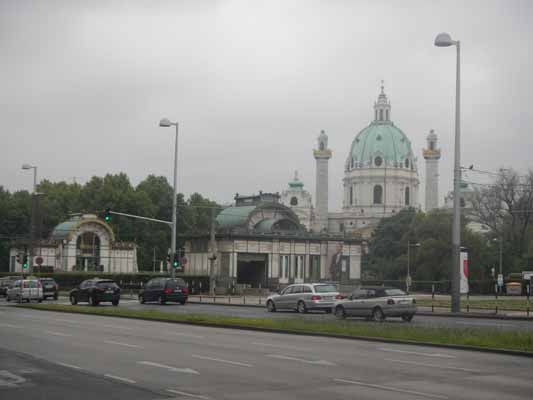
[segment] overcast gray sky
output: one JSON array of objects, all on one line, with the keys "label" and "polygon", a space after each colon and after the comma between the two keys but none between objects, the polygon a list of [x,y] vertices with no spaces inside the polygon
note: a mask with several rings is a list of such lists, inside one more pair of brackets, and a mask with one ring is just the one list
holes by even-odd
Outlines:
[{"label": "overcast gray sky", "polygon": [[38,165],[40,178],[85,182],[92,176],[125,171],[135,185],[149,174],[166,175],[172,183],[174,131],[157,127],[161,117],[180,121],[179,160],[179,190],[187,194],[198,192],[222,203],[230,202],[235,192],[283,191],[296,169],[314,198],[315,165],[312,153],[320,130],[325,128],[333,154],[330,164],[330,211],[341,208],[343,166],[354,136],[371,121],[381,78],[392,105],[392,120],[412,139],[423,187],[425,163],[420,153],[430,128],[437,132],[442,150],[440,169],[441,201],[452,185],[455,81],[455,49],[433,47],[434,36],[444,30],[462,42],[462,164],[493,171],[501,166],[530,169],[533,144],[532,77],[533,1],[291,1],[72,1],[0,0],[0,184],[11,190],[31,189],[32,174],[19,168],[24,161]]}]

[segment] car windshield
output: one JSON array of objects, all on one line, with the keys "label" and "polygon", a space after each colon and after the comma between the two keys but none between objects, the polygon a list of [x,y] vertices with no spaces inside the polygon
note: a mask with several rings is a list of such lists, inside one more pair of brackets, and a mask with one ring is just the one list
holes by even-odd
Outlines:
[{"label": "car windshield", "polygon": [[335,285],[315,285],[314,288],[316,293],[322,293],[333,292],[337,292],[337,289]]},{"label": "car windshield", "polygon": [[407,294],[403,291],[399,289],[386,289],[385,291],[386,295],[391,296],[402,296]]},{"label": "car windshield", "polygon": [[99,281],[101,282],[97,282],[96,286],[100,288],[105,289],[111,288],[113,289],[118,288],[118,285],[113,281]]}]

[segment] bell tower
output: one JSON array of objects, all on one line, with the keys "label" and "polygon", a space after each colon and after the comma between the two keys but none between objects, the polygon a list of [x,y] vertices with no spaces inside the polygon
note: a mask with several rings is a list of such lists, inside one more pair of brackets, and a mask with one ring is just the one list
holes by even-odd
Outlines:
[{"label": "bell tower", "polygon": [[323,129],[318,137],[318,148],[313,151],[314,157],[316,161],[316,217],[315,230],[320,232],[328,229],[328,205],[329,195],[328,168],[329,160],[332,156],[332,152],[328,147],[328,138]]},{"label": "bell tower", "polygon": [[438,207],[439,192],[438,191],[439,169],[439,162],[441,155],[441,150],[437,146],[437,136],[433,130],[432,129],[427,137],[427,148],[423,149],[423,156],[426,161],[425,192],[425,210],[427,212]]}]

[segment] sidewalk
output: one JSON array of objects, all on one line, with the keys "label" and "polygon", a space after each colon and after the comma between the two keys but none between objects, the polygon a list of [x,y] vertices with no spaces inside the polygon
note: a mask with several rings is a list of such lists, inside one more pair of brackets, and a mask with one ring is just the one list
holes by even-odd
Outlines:
[{"label": "sidewalk", "polygon": [[[524,320],[529,320],[533,322],[533,312],[529,313],[529,319],[525,311],[517,311],[499,310],[497,314],[493,309],[470,308],[470,311],[466,312],[466,304],[461,313],[451,313],[448,308],[434,306],[433,312],[431,306],[418,306],[418,315],[431,316],[453,317],[470,318],[511,319]],[[256,307],[265,308],[267,297],[251,296],[222,296],[194,295],[189,297],[188,302],[196,304],[211,304],[225,306],[233,306]]]}]

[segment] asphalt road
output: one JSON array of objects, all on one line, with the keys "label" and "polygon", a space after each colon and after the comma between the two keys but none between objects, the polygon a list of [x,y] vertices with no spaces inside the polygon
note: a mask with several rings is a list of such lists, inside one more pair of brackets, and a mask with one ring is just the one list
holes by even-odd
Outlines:
[{"label": "asphalt road", "polygon": [[[16,363],[7,363],[0,352],[0,376],[23,375],[29,385],[33,383],[42,400],[77,397],[62,394],[63,381],[57,381],[55,391],[48,394],[46,385],[39,390],[45,379],[39,379],[38,374],[63,372],[66,381],[83,373],[90,379],[113,381],[122,385],[115,388],[117,396],[130,389],[139,390],[128,394],[129,399],[173,397],[187,399],[321,399],[503,399],[530,399],[533,392],[533,359],[529,358],[476,352],[315,337],[213,328],[95,316],[47,312],[11,307],[0,307],[0,348],[8,351],[12,359],[17,351],[62,367],[62,371],[46,370],[46,366],[36,361],[34,375],[21,372]],[[0,398],[16,398],[17,387],[0,386]],[[80,398],[90,387],[79,385]]]},{"label": "asphalt road", "polygon": [[[298,318],[325,321],[336,319],[333,315],[317,311],[302,315],[295,312],[286,311],[270,313],[263,307],[251,307],[189,303],[184,306],[173,303],[162,305],[152,303],[141,305],[137,300],[129,299],[121,299],[119,307],[138,310],[148,310],[152,309],[160,311],[182,314],[190,313],[232,316],[246,318]],[[485,318],[468,318],[416,315],[410,324],[423,327],[445,327],[459,329],[472,329],[470,328],[513,330],[533,330],[533,320],[504,320]],[[375,324],[360,318],[350,318],[346,320],[360,324]],[[385,324],[406,324],[399,318],[391,318],[386,320]],[[46,303],[70,304],[67,298],[62,297],[57,301],[47,300]],[[5,305],[9,306],[14,304],[0,300],[0,306]],[[103,303],[98,307],[113,307],[108,303]]]}]

